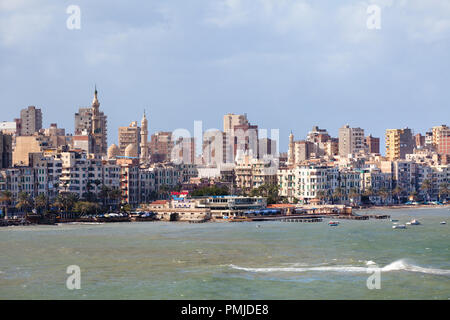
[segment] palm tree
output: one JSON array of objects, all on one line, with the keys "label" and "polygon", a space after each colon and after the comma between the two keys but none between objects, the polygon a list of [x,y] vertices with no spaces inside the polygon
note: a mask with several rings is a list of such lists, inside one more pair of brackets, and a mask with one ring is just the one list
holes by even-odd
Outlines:
[{"label": "palm tree", "polygon": [[117,203],[120,203],[120,201],[122,198],[122,191],[119,189],[112,189],[109,193],[109,198],[113,200],[117,200]]},{"label": "palm tree", "polygon": [[382,200],[383,204],[386,204],[386,201],[389,196],[389,192],[386,188],[382,187],[378,192],[378,193]]},{"label": "palm tree", "polygon": [[431,181],[429,179],[425,179],[422,183],[421,187],[420,188],[424,191],[427,201],[429,198],[429,191],[431,188]]},{"label": "palm tree", "polygon": [[28,193],[24,192],[20,192],[18,196],[18,201],[16,205],[16,208],[22,211],[28,212],[27,211],[33,208],[33,200]]},{"label": "palm tree", "polygon": [[42,209],[47,209],[48,200],[46,196],[43,194],[39,194],[35,199],[35,206],[40,214]]},{"label": "palm tree", "polygon": [[103,206],[106,206],[107,201],[108,202],[111,190],[112,189],[105,185],[102,185],[101,189],[99,193],[100,200],[101,198],[102,200]]},{"label": "palm tree", "polygon": [[65,212],[71,211],[75,204],[78,200],[78,196],[76,194],[72,193],[63,193],[65,194],[60,194],[56,199],[54,204],[60,209],[64,208]]},{"label": "palm tree", "polygon": [[8,190],[5,190],[1,192],[0,198],[0,202],[4,202],[4,218],[7,219],[8,209],[9,205],[10,205],[13,198],[13,196],[12,192]]},{"label": "palm tree", "polygon": [[360,196],[360,195],[359,191],[355,188],[352,188],[349,193],[350,200],[351,198],[353,203],[354,202],[356,198]]},{"label": "palm tree", "polygon": [[397,203],[400,203],[400,197],[403,192],[403,189],[399,186],[398,185],[394,188],[393,193],[393,194],[397,199]]},{"label": "palm tree", "polygon": [[334,191],[332,196],[334,200],[335,199],[337,198],[340,202],[340,200],[343,196],[344,193],[342,188],[340,187],[341,186],[337,187]]},{"label": "palm tree", "polygon": [[448,184],[446,181],[439,186],[439,199],[441,202],[442,198],[443,197],[445,201],[446,200],[449,194],[449,191]]},{"label": "palm tree", "polygon": [[318,199],[320,200],[320,203],[324,203],[323,202],[326,198],[327,195],[325,191],[321,190],[318,190],[316,194]]}]

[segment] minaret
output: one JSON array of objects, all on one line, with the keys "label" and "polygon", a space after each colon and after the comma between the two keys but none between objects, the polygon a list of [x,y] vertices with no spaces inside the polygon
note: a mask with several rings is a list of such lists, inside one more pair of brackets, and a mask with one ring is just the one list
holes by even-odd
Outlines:
[{"label": "minaret", "polygon": [[91,133],[94,138],[95,144],[94,149],[94,153],[106,153],[105,136],[106,132],[104,130],[102,123],[102,117],[99,110],[100,103],[99,103],[97,94],[98,94],[97,90],[95,85],[94,96],[91,109],[92,109],[91,126]]},{"label": "minaret", "polygon": [[294,136],[292,132],[292,130],[289,137],[289,142],[288,159],[288,164],[290,165],[294,165],[295,163],[295,149]]},{"label": "minaret", "polygon": [[141,137],[140,148],[141,152],[140,159],[141,157],[141,162],[144,162],[148,160],[148,121],[146,117],[145,111],[144,109],[144,114],[142,119],[141,122],[141,128],[140,133]]}]

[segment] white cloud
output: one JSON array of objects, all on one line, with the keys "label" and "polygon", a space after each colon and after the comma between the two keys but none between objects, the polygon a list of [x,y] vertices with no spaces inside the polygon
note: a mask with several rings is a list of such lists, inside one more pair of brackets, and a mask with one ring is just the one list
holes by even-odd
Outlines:
[{"label": "white cloud", "polygon": [[55,19],[55,15],[54,6],[38,5],[36,1],[9,1],[3,0],[0,4],[0,44],[6,47],[21,46],[27,46],[34,42],[38,42],[38,37],[42,35],[48,29]]},{"label": "white cloud", "polygon": [[311,5],[307,1],[299,0],[255,0],[251,1],[245,0],[222,0],[213,4],[209,11],[208,15],[205,19],[206,22],[223,28],[232,27],[248,24],[269,26],[282,33],[310,26],[317,20],[317,14]]}]

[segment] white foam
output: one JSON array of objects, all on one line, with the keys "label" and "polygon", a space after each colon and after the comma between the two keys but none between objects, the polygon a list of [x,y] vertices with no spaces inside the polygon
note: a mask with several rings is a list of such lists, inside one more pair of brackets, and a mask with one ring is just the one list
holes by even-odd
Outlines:
[{"label": "white foam", "polygon": [[[231,264],[229,267],[239,270],[250,272],[260,273],[283,272],[292,272],[297,273],[313,271],[326,272],[340,272],[363,273],[367,273],[367,271],[372,269],[372,267],[350,266],[343,265],[329,266],[301,267],[279,267],[257,268],[242,267]],[[428,274],[441,275],[446,275],[450,276],[450,270],[430,268],[426,268],[407,263],[403,260],[397,260],[380,269],[382,272],[401,271],[415,272]],[[368,261],[365,265],[372,266],[376,263],[372,261]]]}]

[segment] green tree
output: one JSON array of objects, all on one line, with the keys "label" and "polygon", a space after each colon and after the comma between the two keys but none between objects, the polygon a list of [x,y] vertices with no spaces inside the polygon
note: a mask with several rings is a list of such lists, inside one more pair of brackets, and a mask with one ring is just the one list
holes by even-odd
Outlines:
[{"label": "green tree", "polygon": [[43,194],[39,194],[35,199],[35,206],[38,212],[39,213],[41,214],[43,210],[45,210],[47,209],[48,201],[47,197]]},{"label": "green tree", "polygon": [[18,200],[16,206],[16,208],[22,211],[27,213],[29,211],[33,208],[33,200],[31,196],[28,193],[24,192],[20,192],[18,196]]},{"label": "green tree", "polygon": [[378,195],[381,197],[383,204],[386,204],[386,200],[387,200],[389,196],[389,192],[386,188],[382,187],[378,192]]},{"label": "green tree", "polygon": [[336,199],[338,200],[338,203],[340,201],[344,194],[343,190],[340,186],[338,187],[337,187],[334,191],[332,195],[333,200]]},{"label": "green tree", "polygon": [[441,202],[443,198],[445,202],[449,195],[449,189],[448,184],[449,183],[445,182],[441,184],[440,183],[439,190],[439,199]]},{"label": "green tree", "polygon": [[255,196],[266,197],[267,199],[267,203],[269,204],[273,204],[278,202],[279,200],[279,186],[276,184],[264,184],[256,188],[252,189],[250,192],[250,196]]},{"label": "green tree", "polygon": [[218,186],[212,185],[214,186],[208,186],[197,189],[191,192],[191,196],[220,196],[229,195],[229,191],[227,187],[225,186]]},{"label": "green tree", "polygon": [[59,208],[60,212],[63,208],[66,213],[71,211],[73,208],[76,202],[79,200],[77,195],[73,193],[63,193],[58,195],[54,203],[55,206]]},{"label": "green tree", "polygon": [[425,194],[426,199],[429,200],[429,193],[431,189],[432,185],[430,180],[429,179],[425,179],[422,183],[421,187],[420,188]]},{"label": "green tree", "polygon": [[393,190],[393,194],[397,199],[397,203],[400,203],[400,197],[403,193],[403,189],[399,186],[397,185]]},{"label": "green tree", "polygon": [[317,191],[317,195],[316,193],[318,199],[320,200],[320,204],[321,202],[322,204],[327,197],[327,193],[325,191],[321,190]]},{"label": "green tree", "polygon": [[8,216],[8,209],[13,199],[13,195],[11,191],[7,190],[5,190],[1,192],[0,197],[0,203],[1,201],[4,205],[3,204],[4,212],[4,217],[7,218]]},{"label": "green tree", "polygon": [[349,198],[352,199],[353,203],[360,195],[359,191],[355,188],[352,188],[349,193]]}]

